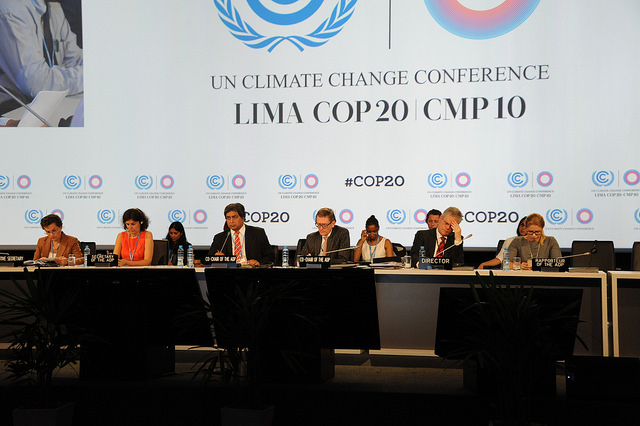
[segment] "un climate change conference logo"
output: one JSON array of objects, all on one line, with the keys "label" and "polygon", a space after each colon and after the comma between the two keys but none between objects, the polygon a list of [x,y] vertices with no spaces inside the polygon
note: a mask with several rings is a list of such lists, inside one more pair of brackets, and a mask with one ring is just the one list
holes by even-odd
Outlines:
[{"label": "un climate change conference logo", "polygon": [[400,209],[391,209],[387,211],[387,220],[390,224],[394,224],[395,225],[404,223],[406,219],[407,215],[405,211]]},{"label": "un climate change conference logo", "polygon": [[102,209],[97,212],[97,218],[100,223],[103,224],[107,225],[113,223],[116,217],[115,211],[111,209]]},{"label": "un climate change conference logo", "polygon": [[279,176],[278,183],[281,188],[287,190],[295,188],[297,184],[297,179],[295,175],[291,174],[284,174]]},{"label": "un climate change conference logo", "polygon": [[25,221],[29,224],[35,224],[39,223],[43,216],[42,211],[35,209],[25,210]]},{"label": "un climate change conference logo", "polygon": [[[331,38],[338,34],[353,14],[357,0],[214,0],[220,19],[233,36],[248,46],[255,49],[267,48],[270,53],[284,41],[291,43],[301,51],[306,47],[317,47],[323,45]],[[317,19],[317,15],[321,13],[328,13],[319,25],[314,24],[310,27],[311,18]],[[331,4],[336,4],[329,13],[328,11]]]},{"label": "un climate change conference logo", "polygon": [[424,0],[429,12],[439,25],[448,31],[458,36],[470,39],[485,39],[494,38],[506,34],[521,25],[532,14],[541,0],[505,0],[500,4],[490,9],[484,10],[475,10],[463,6],[459,0]]},{"label": "un climate change conference logo", "polygon": [[554,225],[560,225],[566,222],[568,215],[567,211],[563,209],[551,209],[547,211],[546,216],[548,222]]}]

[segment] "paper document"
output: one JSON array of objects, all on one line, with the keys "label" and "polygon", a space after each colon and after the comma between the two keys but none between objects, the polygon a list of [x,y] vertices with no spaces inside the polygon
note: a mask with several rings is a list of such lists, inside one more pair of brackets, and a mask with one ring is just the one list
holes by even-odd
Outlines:
[{"label": "paper document", "polygon": [[[33,110],[43,118],[49,122],[56,117],[56,110],[66,96],[68,92],[67,90],[63,91],[43,91],[39,92],[29,106]],[[20,120],[18,127],[39,127],[45,124],[37,117],[28,111],[25,111]],[[50,124],[57,126],[58,122]]]}]

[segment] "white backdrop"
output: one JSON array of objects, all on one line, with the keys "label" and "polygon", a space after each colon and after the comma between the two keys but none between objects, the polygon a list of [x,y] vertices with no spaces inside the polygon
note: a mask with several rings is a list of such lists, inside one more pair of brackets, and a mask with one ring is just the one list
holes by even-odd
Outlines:
[{"label": "white backdrop", "polygon": [[[464,212],[463,233],[474,233],[467,247],[494,247],[498,240],[513,235],[519,217],[539,211],[547,220],[546,231],[567,248],[573,239],[613,239],[617,248],[630,248],[640,229],[640,155],[637,140],[640,110],[640,2],[633,0],[585,0],[541,1],[459,0],[464,7],[489,10],[457,25],[468,33],[455,35],[454,23],[465,15],[453,10],[436,20],[434,4],[456,5],[456,0],[303,0],[233,0],[144,0],[83,3],[85,71],[85,128],[70,129],[1,129],[0,187],[2,230],[1,247],[33,245],[41,233],[38,219],[51,212],[62,214],[66,233],[103,245],[113,244],[124,209],[137,206],[148,214],[155,238],[164,237],[171,220],[182,220],[191,243],[205,247],[222,227],[224,205],[241,201],[249,213],[248,222],[265,228],[273,244],[290,245],[314,230],[314,212],[321,207],[332,207],[355,241],[371,213],[380,219],[381,234],[409,246],[417,229],[425,229],[425,211],[455,205]],[[509,31],[510,14],[500,17],[499,9],[529,4],[533,10]],[[309,18],[287,26],[266,22],[310,10],[317,2],[318,8]],[[489,17],[501,35],[486,38],[481,27]],[[253,11],[260,4],[273,15]],[[309,36],[326,21],[328,26]],[[307,42],[326,42],[314,47]]]}]

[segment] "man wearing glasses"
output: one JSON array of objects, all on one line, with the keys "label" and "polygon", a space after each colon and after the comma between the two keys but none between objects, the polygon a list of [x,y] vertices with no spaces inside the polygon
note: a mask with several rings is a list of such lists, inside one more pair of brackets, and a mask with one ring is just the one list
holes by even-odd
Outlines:
[{"label": "man wearing glasses", "polygon": [[350,239],[348,230],[337,225],[334,212],[329,208],[320,208],[316,214],[316,225],[318,231],[307,235],[305,244],[299,254],[303,256],[330,256],[332,264],[340,263],[344,263],[351,260],[353,252],[350,249]]},{"label": "man wearing glasses", "polygon": [[457,207],[449,207],[443,213],[436,228],[418,231],[415,235],[411,251],[412,265],[416,267],[419,257],[420,247],[424,247],[427,257],[442,257],[451,259],[454,265],[464,263],[464,257],[462,239],[462,232],[459,224],[462,220],[462,213]]}]

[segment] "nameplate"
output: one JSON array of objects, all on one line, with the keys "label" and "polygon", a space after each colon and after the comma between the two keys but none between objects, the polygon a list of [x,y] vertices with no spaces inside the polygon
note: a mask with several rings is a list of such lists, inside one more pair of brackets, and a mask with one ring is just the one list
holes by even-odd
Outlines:
[{"label": "nameplate", "polygon": [[451,270],[453,266],[452,259],[444,257],[428,257],[419,259],[418,264],[418,268],[423,270],[436,269],[444,269]]},{"label": "nameplate", "polygon": [[97,253],[90,256],[88,260],[88,266],[109,267],[118,266],[118,256],[114,254],[105,254]]},{"label": "nameplate", "polygon": [[0,255],[0,266],[21,266],[24,260],[24,256],[12,255]]},{"label": "nameplate", "polygon": [[237,260],[236,256],[205,256],[204,262],[207,267],[224,268],[233,268],[237,267]]},{"label": "nameplate", "polygon": [[559,272],[563,272],[568,270],[568,264],[565,258],[536,258],[532,260],[532,270],[537,271]]},{"label": "nameplate", "polygon": [[298,256],[298,263],[300,267],[313,268],[327,268],[331,265],[331,260],[330,256]]}]

